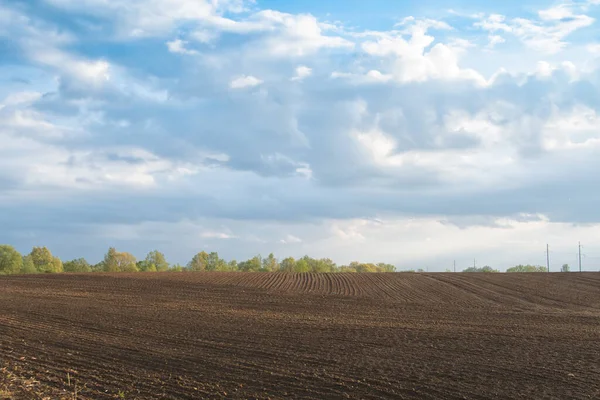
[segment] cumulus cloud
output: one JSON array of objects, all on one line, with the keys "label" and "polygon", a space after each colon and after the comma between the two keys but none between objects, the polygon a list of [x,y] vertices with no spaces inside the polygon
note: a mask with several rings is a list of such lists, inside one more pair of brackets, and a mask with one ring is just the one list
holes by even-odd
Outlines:
[{"label": "cumulus cloud", "polygon": [[[368,55],[385,59],[388,64],[390,74],[392,78],[402,83],[413,82],[421,82],[431,79],[463,79],[477,81],[482,84],[485,80],[481,75],[472,69],[459,67],[459,60],[460,56],[470,44],[464,40],[455,40],[450,44],[435,43],[435,37],[427,33],[430,28],[449,29],[448,25],[429,20],[421,21],[411,21],[413,24],[400,33],[380,33],[376,35],[374,40],[368,40],[362,43],[362,49]],[[388,80],[387,75],[377,70],[371,70],[366,77],[376,81]],[[406,33],[410,37],[405,37]]]},{"label": "cumulus cloud", "polygon": [[262,84],[264,82],[263,81],[253,76],[239,76],[241,77],[234,78],[230,83],[230,88],[235,89],[241,89],[250,87],[254,87]]},{"label": "cumulus cloud", "polygon": [[312,74],[312,69],[306,66],[301,65],[297,67],[295,71],[295,76],[291,79],[294,81],[300,81],[308,77]]},{"label": "cumulus cloud", "polygon": [[177,39],[173,40],[166,43],[169,51],[173,53],[187,54],[188,55],[198,54],[198,52],[194,50],[190,50],[185,48],[185,46],[187,42],[180,39]]},{"label": "cumulus cloud", "polygon": [[567,46],[566,38],[576,31],[588,27],[594,23],[594,18],[584,14],[585,8],[580,3],[561,3],[551,8],[539,10],[537,19],[520,17],[507,19],[504,15],[492,14],[485,16],[477,16],[478,21],[474,25],[491,33],[494,38],[501,32],[515,36],[528,47],[537,51],[550,54],[557,53]]},{"label": "cumulus cloud", "polygon": [[66,10],[84,13],[107,19],[115,18],[117,22],[117,28],[120,34],[134,37],[155,36],[166,33],[181,23],[205,21],[211,23],[222,23],[224,12],[240,12],[245,10],[245,4],[251,3],[240,0],[221,0],[217,1],[201,0],[116,0],[108,2],[101,0],[44,0],[49,4]]}]

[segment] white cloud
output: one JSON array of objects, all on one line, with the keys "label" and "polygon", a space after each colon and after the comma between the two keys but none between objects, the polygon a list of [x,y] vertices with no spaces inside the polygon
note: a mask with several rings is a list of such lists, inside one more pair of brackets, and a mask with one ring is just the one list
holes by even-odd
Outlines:
[{"label": "white cloud", "polygon": [[498,35],[489,35],[488,39],[489,39],[488,45],[486,47],[491,50],[492,49],[497,45],[503,43],[505,43],[505,39],[502,36]]},{"label": "white cloud", "polygon": [[0,104],[0,107],[9,106],[28,104],[36,101],[40,99],[43,93],[37,92],[17,92],[9,94]]},{"label": "white cloud", "polygon": [[480,17],[474,25],[493,34],[497,32],[505,32],[514,35],[527,46],[537,51],[550,54],[557,53],[567,46],[566,38],[575,31],[589,26],[594,23],[594,18],[582,13],[583,9],[576,3],[563,3],[551,8],[538,11],[539,20],[520,18],[506,19],[504,15],[494,14]]},{"label": "white cloud", "polygon": [[253,18],[264,26],[263,30],[272,31],[273,33],[261,39],[254,48],[255,51],[261,52],[273,57],[301,57],[311,55],[322,49],[350,49],[354,47],[353,43],[339,36],[332,36],[324,34],[323,28],[314,16],[307,14],[294,15],[271,10],[265,10],[257,13]]},{"label": "white cloud", "polygon": [[173,53],[185,54],[190,55],[198,54],[199,53],[195,50],[189,50],[185,48],[187,42],[180,39],[177,39],[173,40],[166,43],[169,51]]},{"label": "white cloud", "polygon": [[593,54],[600,54],[600,44],[596,43],[592,43],[594,44],[590,44],[586,47],[589,52]]},{"label": "white cloud", "polygon": [[204,232],[200,234],[202,238],[221,239],[231,239],[236,237],[227,233],[219,232],[206,231],[208,232]]},{"label": "white cloud", "polygon": [[237,0],[221,0],[217,1],[207,0],[112,0],[108,2],[104,0],[45,0],[53,5],[69,10],[75,10],[88,13],[98,17],[110,18],[116,21],[122,35],[137,37],[162,35],[169,32],[180,23],[192,22],[199,23],[218,23],[223,19],[222,14],[226,12],[240,12],[245,9],[244,4],[248,2]]},{"label": "white cloud", "polygon": [[422,82],[432,79],[458,79],[471,80],[483,85],[485,80],[480,74],[473,70],[459,67],[459,56],[473,44],[463,39],[454,38],[450,44],[434,43],[435,37],[427,34],[427,30],[433,26],[438,28],[451,29],[446,25],[437,25],[427,21],[417,21],[403,32],[411,35],[407,40],[402,33],[378,33],[375,40],[368,40],[362,43],[362,48],[365,53],[374,57],[380,57],[388,60],[389,71],[379,74],[379,70],[374,70],[366,75],[374,81],[389,81],[391,76],[395,80],[402,83],[413,82]]},{"label": "white cloud", "polygon": [[295,75],[292,79],[292,81],[300,81],[308,77],[312,74],[312,69],[306,66],[302,65],[297,67],[295,71]]},{"label": "white cloud", "polygon": [[230,89],[241,89],[245,88],[254,87],[262,84],[263,82],[262,80],[250,75],[245,75],[233,79],[230,83]]},{"label": "white cloud", "polygon": [[390,82],[394,79],[394,76],[390,74],[384,74],[377,70],[371,70],[364,74],[357,74],[342,72],[334,71],[331,75],[331,79],[345,79],[355,84],[374,84]]},{"label": "white cloud", "polygon": [[284,238],[280,240],[280,243],[285,244],[295,244],[300,243],[303,241],[301,239],[293,235],[288,234]]},{"label": "white cloud", "polygon": [[579,105],[569,112],[561,112],[555,109],[551,118],[545,124],[543,128],[543,145],[546,150],[551,151],[586,150],[600,149],[600,116],[591,108]]},{"label": "white cloud", "polygon": [[539,77],[542,78],[546,78],[550,77],[555,69],[550,63],[543,61],[539,61],[536,70],[535,74]]}]

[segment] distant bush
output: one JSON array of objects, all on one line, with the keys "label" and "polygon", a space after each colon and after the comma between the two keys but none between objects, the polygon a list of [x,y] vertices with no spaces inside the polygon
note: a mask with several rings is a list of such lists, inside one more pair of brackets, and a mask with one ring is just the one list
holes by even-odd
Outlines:
[{"label": "distant bush", "polygon": [[92,270],[90,264],[83,258],[79,258],[74,260],[65,262],[63,265],[64,272],[79,273],[91,272]]},{"label": "distant bush", "polygon": [[33,247],[30,255],[36,270],[41,273],[54,273],[63,272],[63,268],[62,261],[58,257],[54,257],[48,248],[44,247]]},{"label": "distant bush", "polygon": [[23,257],[22,258],[23,262],[22,267],[19,273],[24,274],[33,274],[38,273],[37,269],[36,269],[32,259],[31,255],[27,255]]},{"label": "distant bush", "polygon": [[21,254],[13,247],[9,245],[0,245],[0,274],[12,274],[19,273],[22,268],[23,264],[23,260]]},{"label": "distant bush", "polygon": [[541,266],[527,265],[517,265],[517,266],[510,268],[508,268],[506,272],[509,273],[528,273],[543,272],[547,272],[547,271],[546,267]]},{"label": "distant bush", "polygon": [[470,267],[462,271],[462,272],[473,273],[498,273],[499,271],[490,267],[491,266],[485,266],[480,268],[474,267]]},{"label": "distant bush", "polygon": [[136,259],[132,254],[125,252],[117,252],[115,248],[111,247],[108,251],[105,256],[102,264],[104,272],[138,272],[139,270],[136,264]]}]

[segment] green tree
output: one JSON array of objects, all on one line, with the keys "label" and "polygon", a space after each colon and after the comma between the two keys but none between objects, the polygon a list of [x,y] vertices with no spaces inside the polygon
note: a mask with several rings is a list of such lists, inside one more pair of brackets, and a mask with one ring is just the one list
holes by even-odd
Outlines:
[{"label": "green tree", "polygon": [[518,265],[507,269],[506,273],[530,273],[547,272],[546,268],[542,266],[526,265]]},{"label": "green tree", "polygon": [[227,265],[229,271],[238,271],[238,263],[235,259],[228,262]]},{"label": "green tree", "polygon": [[64,272],[79,273],[84,273],[91,272],[91,267],[89,263],[83,258],[80,258],[65,262],[63,265]]},{"label": "green tree", "polygon": [[270,253],[266,258],[262,259],[262,270],[268,272],[274,272],[278,271],[280,267],[278,261],[275,257],[273,253]]},{"label": "green tree", "polygon": [[396,270],[395,266],[391,264],[382,263],[378,263],[377,266],[380,272],[395,272]]},{"label": "green tree", "polygon": [[196,272],[201,271],[206,271],[208,263],[209,255],[209,254],[204,251],[201,252],[196,254],[192,259],[187,265],[188,270]]},{"label": "green tree", "polygon": [[357,272],[362,273],[371,273],[378,272],[377,267],[375,264],[369,263],[360,263],[357,268]]},{"label": "green tree", "polygon": [[21,272],[23,264],[23,260],[21,254],[13,247],[9,245],[0,245],[0,274],[15,274]]},{"label": "green tree", "polygon": [[161,252],[157,250],[153,250],[147,255],[145,259],[146,263],[150,263],[155,265],[158,272],[163,272],[169,270],[169,264],[166,260],[165,255]]},{"label": "green tree", "polygon": [[260,255],[258,255],[248,260],[239,263],[238,267],[240,271],[247,272],[256,272],[261,270],[262,268],[262,259]]},{"label": "green tree", "polygon": [[288,257],[284,259],[283,259],[280,264],[280,270],[284,272],[294,272],[295,270],[296,264],[296,260],[292,257]]},{"label": "green tree", "polygon": [[311,271],[311,267],[308,260],[306,260],[310,258],[306,256],[297,261],[295,264],[295,272],[302,273],[310,272]]},{"label": "green tree", "polygon": [[563,264],[561,268],[561,272],[570,272],[570,266],[567,264]]},{"label": "green tree", "polygon": [[136,261],[136,267],[138,271],[145,272],[157,272],[156,264],[152,263],[146,262],[146,260]]},{"label": "green tree", "polygon": [[336,265],[331,259],[327,258],[322,258],[324,259],[316,259],[311,261],[313,261],[311,267],[311,268],[313,272],[322,273],[327,273],[334,272],[338,269]]},{"label": "green tree", "polygon": [[169,264],[166,260],[164,254],[156,250],[155,250],[148,253],[146,257],[143,261],[137,263],[137,266],[140,271],[149,272],[163,272],[169,270]]},{"label": "green tree", "polygon": [[485,266],[480,268],[474,267],[470,267],[464,270],[463,271],[463,272],[478,273],[498,273],[499,271],[494,269],[489,266]]},{"label": "green tree", "polygon": [[348,265],[343,265],[338,267],[338,272],[345,273],[355,273],[357,272],[356,269]]},{"label": "green tree", "polygon": [[170,267],[168,271],[173,272],[182,272],[186,271],[186,268],[183,266],[179,264],[175,264]]},{"label": "green tree", "polygon": [[100,261],[100,262],[91,266],[91,271],[94,272],[101,272],[105,271],[105,268],[104,261]]},{"label": "green tree", "polygon": [[22,258],[23,262],[22,267],[20,273],[25,274],[34,274],[38,272],[33,262],[31,255],[27,255],[23,257]]},{"label": "green tree", "polygon": [[63,271],[63,266],[61,261],[58,257],[54,257],[50,251],[50,250],[45,247],[34,247],[30,255],[33,261],[33,263],[37,271],[43,273],[58,273]]},{"label": "green tree", "polygon": [[206,270],[209,271],[224,271],[228,270],[228,266],[226,261],[225,260],[220,258],[217,252],[212,252],[208,255],[207,259]]},{"label": "green tree", "polygon": [[132,254],[125,252],[117,252],[115,248],[111,247],[106,254],[103,261],[104,271],[107,272],[138,272],[139,270],[137,266],[136,259]]}]

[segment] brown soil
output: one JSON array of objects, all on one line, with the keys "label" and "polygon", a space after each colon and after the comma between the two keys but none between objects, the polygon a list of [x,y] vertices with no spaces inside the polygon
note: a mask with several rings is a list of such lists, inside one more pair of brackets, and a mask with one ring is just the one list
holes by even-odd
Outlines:
[{"label": "brown soil", "polygon": [[318,399],[354,398],[359,399],[600,399],[600,273],[540,274],[383,274],[154,273],[146,274],[31,275],[0,278],[0,398],[19,398],[23,389],[32,398],[68,398],[91,399],[307,398]]}]

